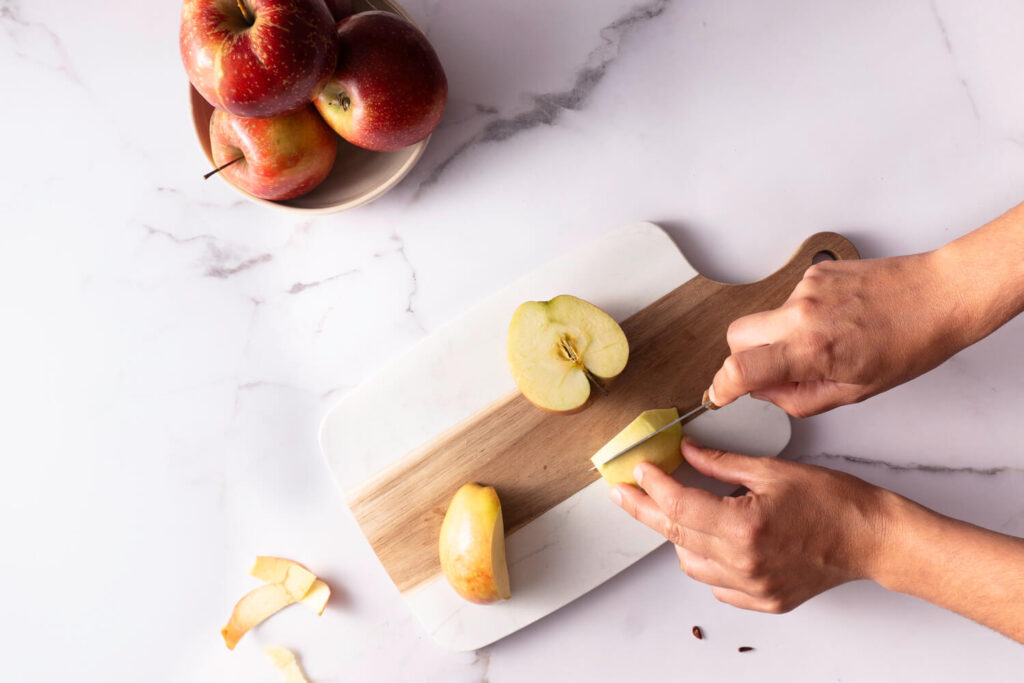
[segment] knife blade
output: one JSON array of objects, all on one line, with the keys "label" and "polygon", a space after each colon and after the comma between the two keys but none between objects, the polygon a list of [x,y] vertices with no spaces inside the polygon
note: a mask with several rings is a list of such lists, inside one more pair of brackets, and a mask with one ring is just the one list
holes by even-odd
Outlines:
[{"label": "knife blade", "polygon": [[665,425],[653,432],[606,458],[601,462],[588,469],[588,471],[594,471],[637,447],[655,437],[666,430],[677,424],[684,424],[707,410],[715,410],[719,407],[712,402],[709,396],[709,392],[706,390],[702,398],[702,403],[697,407]]}]

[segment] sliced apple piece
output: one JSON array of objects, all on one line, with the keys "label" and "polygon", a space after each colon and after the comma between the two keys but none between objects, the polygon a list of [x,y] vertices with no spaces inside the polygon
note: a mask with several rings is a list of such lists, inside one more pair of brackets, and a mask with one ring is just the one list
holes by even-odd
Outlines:
[{"label": "sliced apple piece", "polygon": [[306,594],[300,602],[315,611],[318,615],[322,615],[330,598],[331,592],[329,586],[320,579],[316,579]]},{"label": "sliced apple piece", "polygon": [[667,473],[671,473],[682,463],[681,444],[683,433],[681,425],[677,424],[637,447],[603,465],[599,465],[604,459],[658,430],[679,417],[678,410],[674,408],[645,411],[602,447],[591,459],[604,479],[610,484],[622,483],[637,484],[632,472],[639,462],[646,461],[653,463]]},{"label": "sliced apple piece", "polygon": [[269,583],[282,583],[296,601],[301,601],[310,590],[316,580],[316,576],[301,564],[284,558],[268,556],[258,556],[249,571],[250,575]]},{"label": "sliced apple piece", "polygon": [[493,487],[469,483],[461,487],[452,499],[442,523],[439,544],[440,563],[445,576],[455,591],[466,600],[480,604],[487,604],[510,598],[510,585],[506,559],[503,520],[499,498]]},{"label": "sliced apple piece", "polygon": [[276,646],[265,646],[262,651],[268,656],[280,675],[281,679],[284,683],[309,683],[302,670],[293,652],[285,648]]},{"label": "sliced apple piece", "polygon": [[259,587],[251,591],[242,597],[235,606],[229,621],[221,630],[225,643],[229,649],[234,649],[240,639],[251,629],[280,610],[296,601],[282,583],[271,583]]},{"label": "sliced apple piece", "polygon": [[613,318],[596,306],[572,295],[560,295],[546,302],[525,302],[518,307],[511,320],[507,343],[507,357],[512,376],[523,395],[540,408],[554,412],[571,412],[584,406],[590,397],[592,384],[605,392],[608,381],[622,372],[628,360],[629,348],[625,334]]}]

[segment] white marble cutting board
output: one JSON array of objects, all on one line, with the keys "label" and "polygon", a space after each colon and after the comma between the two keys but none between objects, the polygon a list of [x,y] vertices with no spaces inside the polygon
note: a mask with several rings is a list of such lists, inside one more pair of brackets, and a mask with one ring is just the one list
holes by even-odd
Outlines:
[{"label": "white marble cutting board", "polygon": [[[440,329],[349,394],[330,410],[321,424],[320,445],[339,488],[345,492],[427,440],[514,388],[505,361],[505,338],[511,313],[523,300],[545,300],[562,293],[572,293],[596,304],[621,321],[698,274],[663,230],[650,223],[638,223],[619,230],[530,273]],[[662,537],[639,524],[608,500],[606,483],[599,479],[507,538],[507,550],[513,598],[496,605],[478,606],[460,599],[442,577],[403,595],[426,631],[440,644],[455,651],[481,648],[547,615],[603,583],[665,542]],[[725,409],[702,415],[687,425],[686,431],[702,442],[761,456],[776,456],[790,439],[789,417],[773,405],[743,398]],[[705,479],[683,466],[678,474],[685,482],[725,494],[734,487]]]}]

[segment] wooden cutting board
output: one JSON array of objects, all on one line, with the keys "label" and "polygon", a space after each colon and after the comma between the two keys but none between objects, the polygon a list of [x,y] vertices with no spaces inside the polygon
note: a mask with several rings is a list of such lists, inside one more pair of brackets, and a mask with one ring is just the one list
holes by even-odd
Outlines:
[{"label": "wooden cutting board", "polygon": [[[419,349],[342,402],[326,417],[321,432],[321,446],[355,517],[387,572],[433,636],[456,650],[479,647],[559,607],[603,581],[660,544],[661,539],[639,527],[605,519],[606,534],[577,549],[568,531],[566,505],[590,511],[581,516],[624,514],[608,504],[602,485],[587,458],[640,412],[648,408],[676,406],[682,411],[694,407],[727,353],[724,330],[735,317],[781,305],[818,252],[837,258],[857,258],[856,250],[845,238],[830,232],[809,237],[784,267],[763,281],[742,285],[719,284],[696,273],[659,227],[641,223],[614,234],[525,278],[436,334],[441,340],[425,340]],[[608,396],[596,399],[585,411],[567,417],[537,410],[513,390],[487,395],[473,391],[473,379],[489,388],[510,388],[502,348],[508,320],[515,305],[529,298],[546,299],[561,293],[577,294],[604,308],[622,322],[631,347],[631,360]],[[468,480],[494,485],[503,501],[514,598],[501,606],[479,607],[460,601],[439,576],[436,543],[445,508],[455,490]],[[704,440],[761,455],[775,455],[788,441],[788,420],[775,407],[757,402],[744,401],[689,423],[687,431]],[[618,547],[623,561],[603,560],[575,581],[549,575],[544,580],[557,589],[516,580],[527,572],[516,567],[518,539],[528,539],[521,558],[562,553],[561,566],[575,565],[575,558]],[[460,361],[480,370],[451,383],[444,380],[444,368],[458,369]],[[417,435],[422,443],[394,436],[396,420],[413,422],[397,431]],[[489,357],[458,353],[469,345],[486,347]],[[684,466],[678,476],[695,481],[697,475]],[[416,415],[446,415],[450,422]],[[436,426],[457,423],[439,435]],[[408,393],[419,399],[419,405],[409,405]],[[476,400],[474,413],[464,411]]]}]

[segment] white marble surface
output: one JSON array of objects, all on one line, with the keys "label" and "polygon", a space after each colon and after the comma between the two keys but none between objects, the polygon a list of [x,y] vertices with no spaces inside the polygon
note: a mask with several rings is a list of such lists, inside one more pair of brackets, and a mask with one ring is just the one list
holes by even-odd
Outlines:
[{"label": "white marble surface", "polygon": [[[2,279],[3,476],[0,480],[0,642],[5,680],[274,681],[257,644],[295,646],[314,681],[627,679],[634,680],[1013,680],[1024,665],[1023,648],[963,619],[864,582],[840,587],[783,616],[756,615],[720,605],[705,588],[682,577],[666,547],[566,609],[503,641],[471,655],[443,652],[423,635],[348,516],[316,449],[316,425],[328,405],[392,357],[473,303],[550,257],[625,223],[647,218],[667,227],[699,270],[722,280],[750,280],[776,268],[804,235],[824,228],[843,231],[869,256],[927,249],[1024,200],[1024,44],[1019,39],[1024,10],[1019,2],[690,2],[409,0],[408,7],[428,31],[450,75],[451,108],[420,165],[399,188],[368,208],[308,221],[248,204],[218,181],[202,182],[203,159],[192,137],[176,43],[176,3],[0,1],[0,75],[4,84],[0,214],[5,245]],[[885,396],[795,425],[787,456],[851,471],[958,517],[1005,532],[1024,535],[1024,320],[1017,320],[932,373]],[[217,632],[236,597],[253,585],[244,570],[257,552],[293,556],[324,575],[339,595],[321,619],[292,607],[227,652]],[[705,628],[704,642],[688,635],[694,623]]]}]

